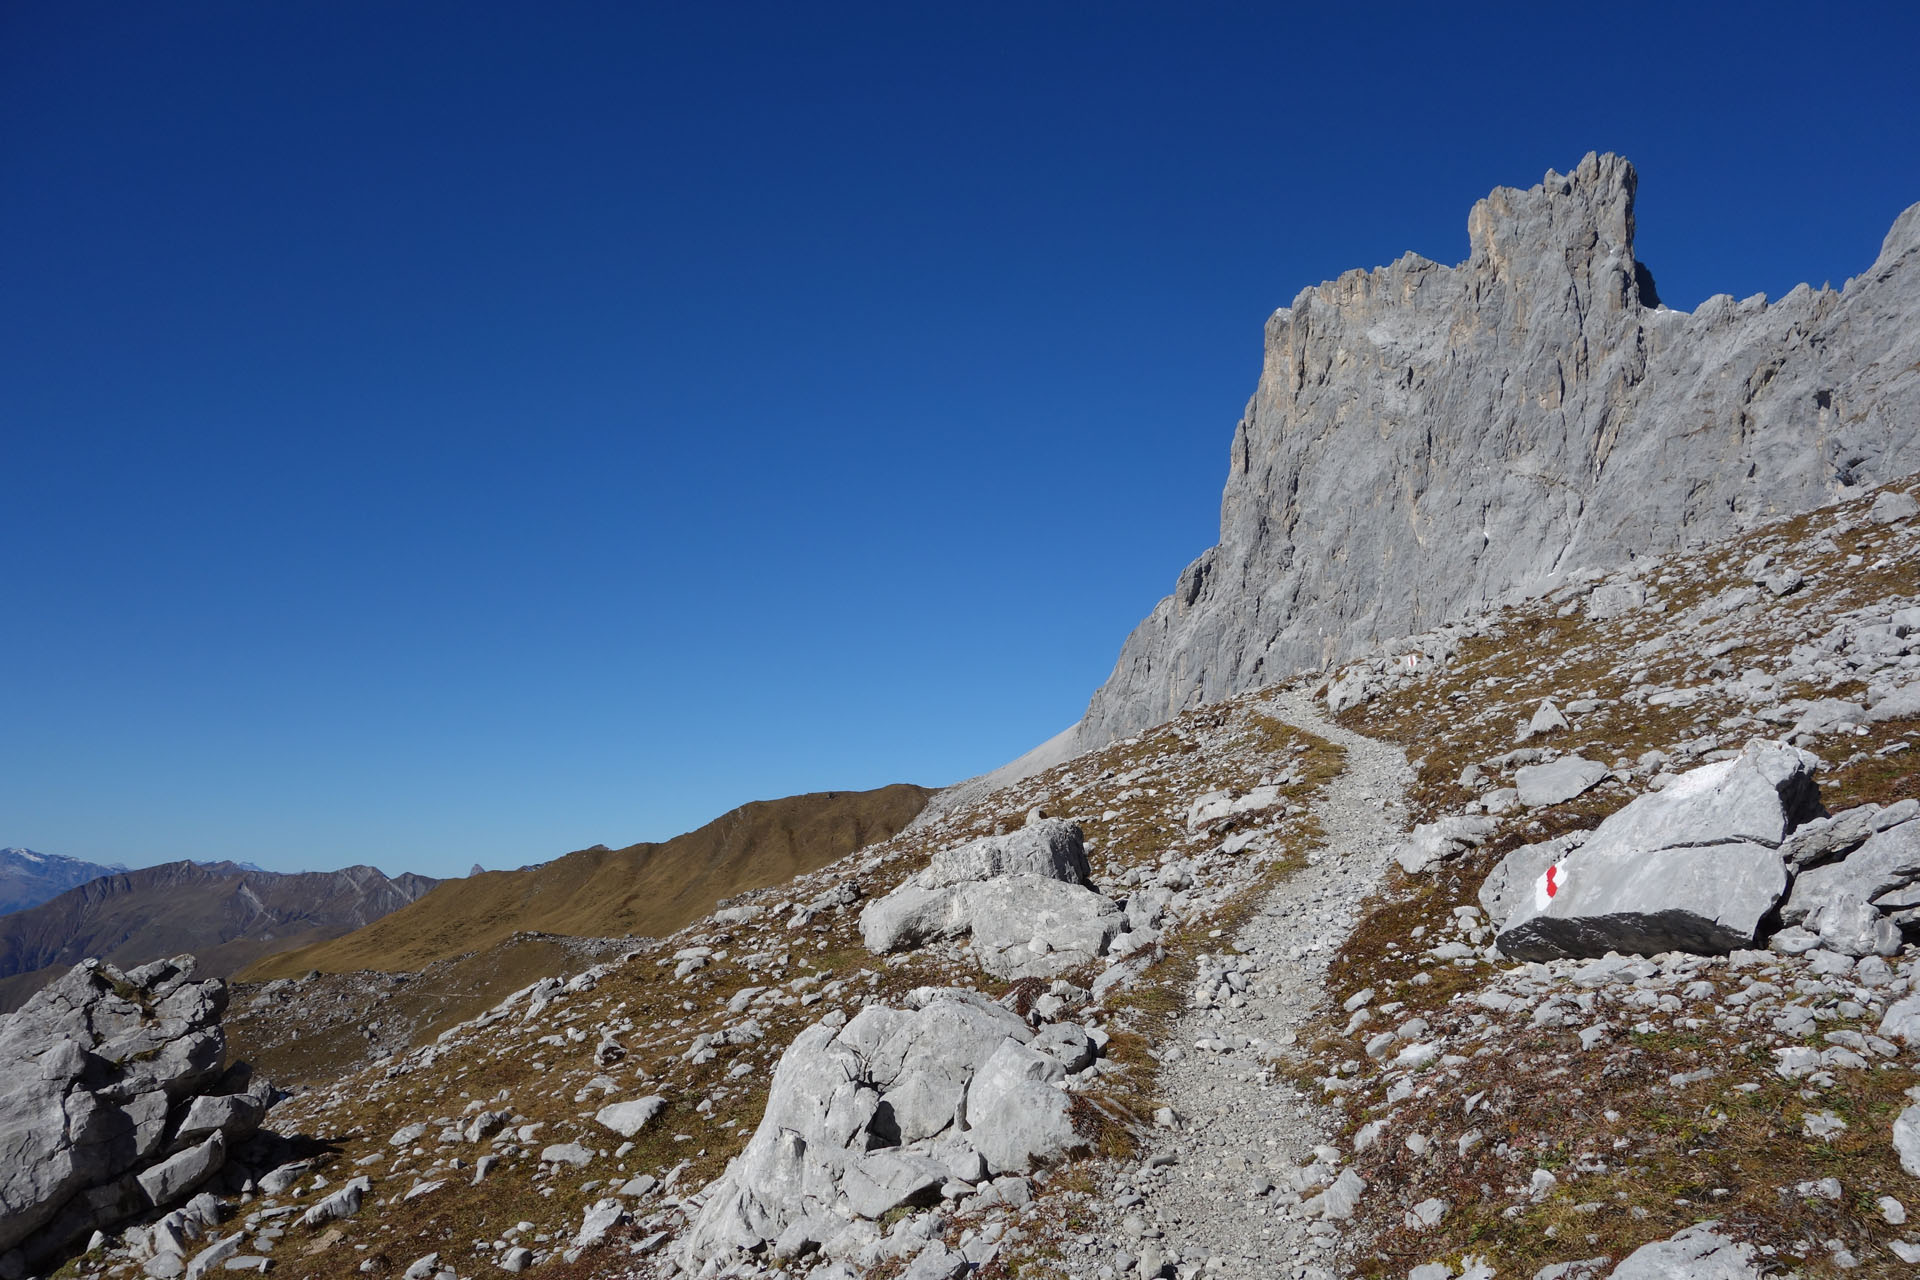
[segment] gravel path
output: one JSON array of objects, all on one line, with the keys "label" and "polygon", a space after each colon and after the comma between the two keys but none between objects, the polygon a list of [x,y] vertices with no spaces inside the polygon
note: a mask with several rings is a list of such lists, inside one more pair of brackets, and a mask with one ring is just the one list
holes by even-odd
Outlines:
[{"label": "gravel path", "polygon": [[1233,942],[1251,954],[1241,1006],[1190,1012],[1179,1020],[1173,1041],[1180,1055],[1162,1069],[1160,1090],[1184,1120],[1147,1163],[1170,1156],[1173,1161],[1138,1179],[1138,1204],[1120,1204],[1122,1242],[1151,1267],[1156,1253],[1166,1262],[1203,1263],[1209,1277],[1310,1277],[1334,1275],[1338,1227],[1293,1205],[1284,1173],[1308,1160],[1334,1129],[1334,1115],[1284,1082],[1265,1082],[1258,1053],[1245,1047],[1219,1051],[1236,1037],[1285,1045],[1323,1001],[1327,963],[1356,922],[1359,905],[1378,882],[1404,829],[1404,796],[1413,776],[1400,749],[1344,730],[1318,715],[1309,697],[1295,694],[1274,699],[1275,716],[1345,747],[1348,765],[1315,809],[1327,839],[1310,864],[1278,887]]}]

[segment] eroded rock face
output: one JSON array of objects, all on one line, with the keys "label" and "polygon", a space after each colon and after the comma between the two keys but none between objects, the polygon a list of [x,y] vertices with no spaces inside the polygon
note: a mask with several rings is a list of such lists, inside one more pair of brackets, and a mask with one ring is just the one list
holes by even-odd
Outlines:
[{"label": "eroded rock face", "polygon": [[1705,765],[1680,775],[1662,791],[1640,797],[1608,818],[1577,848],[1535,873],[1539,849],[1516,850],[1517,865],[1501,877],[1503,905],[1509,912],[1496,942],[1503,953],[1519,959],[1602,956],[1609,951],[1649,955],[1673,950],[1714,953],[1755,944],[1763,924],[1788,890],[1788,872],[1780,847],[1794,825],[1818,812],[1812,779],[1818,758],[1784,743],[1754,741],[1736,758]]},{"label": "eroded rock face", "polygon": [[228,994],[222,981],[192,982],[193,957],[183,956],[123,972],[93,960],[77,966],[0,1022],[0,1255],[16,1248],[29,1266],[128,1214],[181,1202],[222,1166],[228,1144],[253,1134],[270,1098],[264,1082],[249,1088],[244,1077],[228,1079],[231,1091],[215,1097],[198,1096],[221,1083],[225,1042],[219,1024]]},{"label": "eroded rock face", "polygon": [[730,1251],[790,1255],[824,1247],[830,1256],[855,1219],[872,1221],[903,1205],[929,1205],[994,1173],[1024,1172],[1079,1145],[1071,1124],[1067,1096],[1058,1086],[1068,1071],[1061,1055],[1078,1046],[1038,1045],[1024,1019],[975,992],[925,987],[909,994],[904,1008],[870,1006],[841,1028],[821,1022],[800,1033],[780,1059],[760,1125],[745,1149],[704,1193],[702,1209],[679,1245],[690,1266]]},{"label": "eroded rock face", "polygon": [[[1076,750],[1093,749],[1198,705],[1358,654],[1504,597],[1565,580],[1575,570],[1609,568],[1821,505],[1920,470],[1920,305],[1920,205],[1899,217],[1873,263],[1841,291],[1798,287],[1777,301],[1712,297],[1691,314],[1663,308],[1634,249],[1636,172],[1623,158],[1595,155],[1527,190],[1500,187],[1471,210],[1467,261],[1449,268],[1413,254],[1306,290],[1267,321],[1264,369],[1231,443],[1218,544],[1197,558],[1127,642],[1076,732]],[[1611,589],[1594,593],[1590,611],[1631,607]]]}]

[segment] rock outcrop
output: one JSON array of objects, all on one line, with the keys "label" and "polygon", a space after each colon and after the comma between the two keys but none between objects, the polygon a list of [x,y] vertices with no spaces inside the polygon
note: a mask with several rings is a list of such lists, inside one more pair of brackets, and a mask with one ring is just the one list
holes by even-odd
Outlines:
[{"label": "rock outcrop", "polygon": [[923,988],[909,994],[905,1008],[871,1005],[843,1026],[824,1021],[801,1032],[781,1057],[760,1125],[744,1151],[706,1191],[699,1215],[681,1241],[684,1254],[694,1264],[734,1251],[792,1257],[819,1249],[834,1257],[849,1257],[880,1237],[874,1222],[896,1209],[963,1199],[997,1175],[1020,1175],[1079,1146],[1061,1082],[1093,1060],[1085,1029],[1058,1023],[1039,1037],[1012,1011],[969,990]]},{"label": "rock outcrop", "polygon": [[1088,866],[1079,827],[1057,819],[1039,819],[1017,832],[981,838],[936,854],[929,866],[893,892],[867,906],[859,920],[867,948],[882,953],[911,949],[941,939],[971,935],[975,958],[984,971],[1001,978],[1051,977],[1098,959],[1128,926],[1122,906],[1087,886]]},{"label": "rock outcrop", "polygon": [[[1518,593],[1538,591],[1579,569],[1611,568],[1796,513],[1920,470],[1920,204],[1897,218],[1874,264],[1840,290],[1798,287],[1777,301],[1714,296],[1690,314],[1665,308],[1634,248],[1636,172],[1624,158],[1595,155],[1525,191],[1500,187],[1471,211],[1469,258],[1451,269],[1415,255],[1306,290],[1268,321],[1260,383],[1233,435],[1218,544],[1195,560],[1130,638],[1075,734],[1075,749],[1089,750],[1202,704],[1351,656]],[[1592,607],[1634,607],[1596,594]],[[1902,494],[1883,513],[1899,520]]]},{"label": "rock outcrop", "polygon": [[1874,832],[1841,860],[1800,873],[1782,910],[1783,923],[1813,933],[1826,948],[1848,955],[1893,955],[1899,950],[1905,926],[1920,928],[1920,822],[1910,820],[1919,806],[1894,806],[1874,812],[1864,820],[1873,823]]},{"label": "rock outcrop", "polygon": [[240,1069],[223,1072],[225,1044],[219,1022],[228,994],[221,980],[193,982],[193,957],[183,956],[125,971],[90,960],[54,982],[0,1024],[0,1256],[0,1268],[11,1274],[45,1261],[97,1229],[138,1213],[180,1205],[224,1165],[228,1147],[253,1135],[271,1099],[269,1088]]}]

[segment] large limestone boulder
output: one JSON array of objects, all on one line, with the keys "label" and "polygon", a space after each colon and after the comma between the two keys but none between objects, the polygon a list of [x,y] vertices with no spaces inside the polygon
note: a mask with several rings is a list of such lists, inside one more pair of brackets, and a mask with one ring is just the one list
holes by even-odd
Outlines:
[{"label": "large limestone boulder", "polygon": [[1127,924],[1120,905],[1087,887],[1088,867],[1080,828],[1058,819],[1041,819],[1014,833],[985,837],[936,854],[929,867],[863,909],[860,922],[864,944],[877,954],[912,949],[939,940],[972,935],[978,961],[987,972],[1002,978],[1053,977],[1098,958]]},{"label": "large limestone boulder", "polygon": [[[87,1234],[126,1215],[178,1203],[222,1167],[229,1144],[253,1134],[270,1098],[269,1087],[240,1073],[223,1076],[224,1037],[219,1025],[228,994],[222,981],[192,982],[193,958],[184,956],[126,971],[88,960],[49,985],[0,1023],[0,1256],[17,1249],[17,1265],[37,1266]],[[199,1096],[218,1085],[227,1092],[215,1097]]]},{"label": "large limestone boulder", "polygon": [[871,902],[863,909],[859,922],[864,944],[878,954],[915,949],[937,940],[962,936],[970,930],[972,924],[965,898],[949,887],[927,888],[909,881],[893,892]]},{"label": "large limestone boulder", "polygon": [[1610,951],[1648,955],[1675,950],[1718,954],[1755,943],[1763,924],[1787,891],[1788,873],[1779,848],[1795,824],[1818,810],[1813,778],[1818,758],[1782,742],[1754,741],[1736,758],[1701,766],[1677,777],[1662,791],[1639,798],[1604,821],[1586,842],[1536,876],[1532,895],[1519,895],[1496,942],[1502,952],[1515,958],[1598,957]]},{"label": "large limestone boulder", "polygon": [[1076,1144],[1067,1096],[1056,1087],[1066,1070],[1058,1059],[1014,1040],[1004,1041],[975,1077],[969,1097],[969,1140],[995,1170],[1024,1173],[1042,1161]]},{"label": "large limestone boulder", "polygon": [[692,1271],[716,1256],[767,1250],[782,1256],[831,1241],[896,1208],[937,1202],[945,1189],[1001,1172],[1024,1171],[1076,1147],[1059,1056],[1028,1047],[1034,1035],[1022,1018],[973,991],[927,987],[910,993],[902,1007],[870,1006],[841,1028],[817,1023],[796,1037],[777,1066],[762,1121],[745,1148],[701,1195],[701,1209],[678,1246]]},{"label": "large limestone boulder", "polygon": [[969,886],[962,891],[965,913],[973,937],[976,962],[989,973],[1002,978],[1051,977],[1100,958],[1114,938],[1126,930],[1126,914],[1116,902],[1090,889],[1038,876],[1016,874]]},{"label": "large limestone boulder", "polygon": [[1489,872],[1479,891],[1477,898],[1498,930],[1520,910],[1520,904],[1533,896],[1536,884],[1550,866],[1560,862],[1588,839],[1590,832],[1581,831],[1569,833],[1544,842],[1523,846],[1511,852]]},{"label": "large limestone boulder", "polygon": [[1082,834],[1077,825],[1060,819],[1042,818],[1012,832],[980,838],[935,854],[927,868],[914,878],[916,883],[929,889],[987,880],[1003,875],[1030,874],[1074,884],[1086,885],[1091,877]]}]

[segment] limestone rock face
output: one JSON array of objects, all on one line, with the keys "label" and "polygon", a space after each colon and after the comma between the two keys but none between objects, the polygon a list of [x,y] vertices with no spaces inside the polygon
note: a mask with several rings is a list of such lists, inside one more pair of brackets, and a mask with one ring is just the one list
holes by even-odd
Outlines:
[{"label": "limestone rock face", "polygon": [[183,956],[123,972],[94,960],[77,966],[0,1021],[0,1256],[14,1249],[32,1266],[68,1244],[128,1214],[180,1202],[223,1165],[228,1143],[252,1135],[270,1099],[267,1085],[202,1097],[221,1082],[225,1042],[219,1023],[228,996],[223,981],[192,982],[193,957]]},{"label": "limestone rock face", "polygon": [[1783,923],[1816,932],[1828,948],[1848,955],[1897,954],[1902,941],[1902,925],[1920,923],[1920,822],[1905,820],[1873,834],[1845,858],[1801,873],[1782,912]]},{"label": "limestone rock face", "polygon": [[1799,286],[1780,299],[1712,297],[1691,314],[1664,308],[1634,250],[1636,172],[1624,158],[1595,155],[1525,191],[1499,187],[1470,212],[1468,259],[1452,268],[1412,255],[1305,290],[1268,320],[1260,382],[1232,438],[1218,544],[1197,558],[1129,639],[1075,734],[1077,750],[1096,748],[1200,704],[1346,658],[1508,596],[1552,585],[1574,570],[1609,568],[1830,502],[1920,469],[1920,206],[1901,214],[1872,264],[1840,291]]}]

